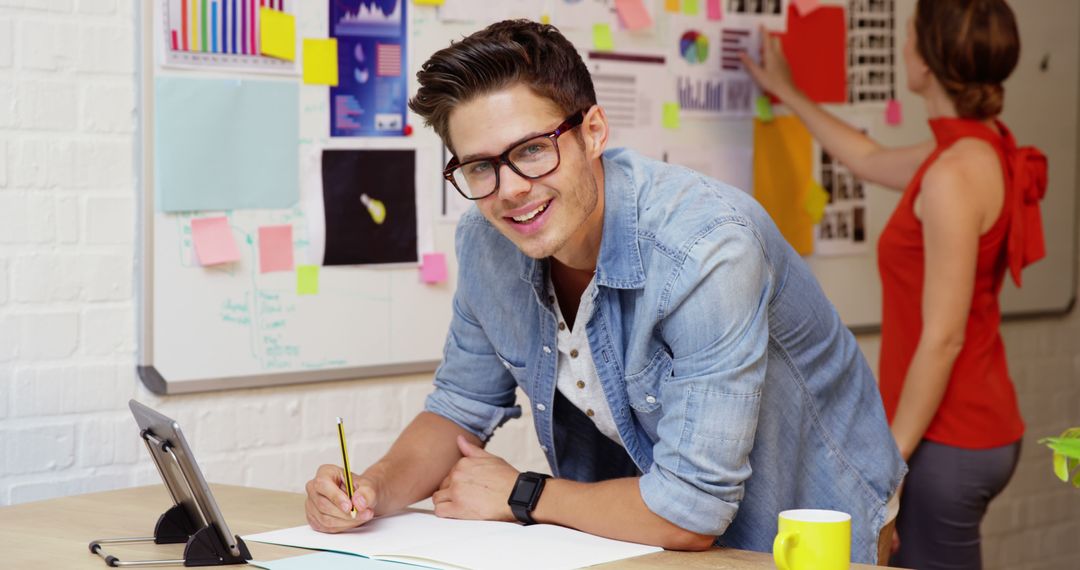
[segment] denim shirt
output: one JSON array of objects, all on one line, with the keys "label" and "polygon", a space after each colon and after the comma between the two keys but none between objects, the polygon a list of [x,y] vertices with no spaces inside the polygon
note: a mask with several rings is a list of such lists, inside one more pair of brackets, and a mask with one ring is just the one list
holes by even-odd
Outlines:
[{"label": "denim shirt", "polygon": [[886,518],[886,505],[907,470],[890,435],[874,378],[854,339],[806,266],[755,200],[743,192],[684,168],[654,161],[620,148],[603,154],[605,206],[602,238],[593,291],[594,314],[584,325],[599,377],[624,446],[610,441],[556,390],[557,321],[545,288],[548,261],[527,258],[474,208],[462,217],[455,234],[459,273],[449,334],[426,409],[447,418],[485,440],[504,422],[521,414],[514,395],[519,386],[529,398],[540,445],[554,476],[582,481],[639,475],[640,494],[650,510],[685,530],[718,536],[718,545],[769,552],[776,532],[778,512],[794,508],[835,509],[852,515],[852,557],[855,562],[875,562],[878,533]]}]

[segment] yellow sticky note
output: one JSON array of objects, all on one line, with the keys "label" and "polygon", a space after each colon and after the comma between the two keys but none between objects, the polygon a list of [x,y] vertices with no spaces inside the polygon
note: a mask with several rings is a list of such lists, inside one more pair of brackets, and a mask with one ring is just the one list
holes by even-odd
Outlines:
[{"label": "yellow sticky note", "polygon": [[680,12],[680,0],[665,0],[665,11],[672,13],[676,13]]},{"label": "yellow sticky note", "polygon": [[541,20],[540,20],[543,25],[550,25],[551,21],[551,18],[549,14],[545,13],[541,15]]},{"label": "yellow sticky note", "polygon": [[260,51],[264,55],[290,61],[295,61],[296,35],[295,17],[293,15],[268,8],[262,7],[259,12],[261,25],[260,30]]},{"label": "yellow sticky note", "polygon": [[680,128],[680,106],[678,103],[670,102],[663,103],[662,120],[662,125],[664,128],[676,130]]},{"label": "yellow sticky note", "polygon": [[307,84],[337,86],[339,82],[337,38],[319,39],[304,38],[303,43],[303,81]]},{"label": "yellow sticky note", "polygon": [[769,123],[758,120],[754,120],[753,195],[771,216],[780,231],[798,253],[807,255],[813,252],[813,225],[810,213],[806,207],[812,174],[813,141],[809,132],[796,116],[779,116]]},{"label": "yellow sticky note", "polygon": [[605,23],[598,23],[593,25],[593,42],[594,48],[598,51],[614,51],[614,43],[610,25]]},{"label": "yellow sticky note", "polygon": [[311,265],[296,265],[297,279],[297,291],[298,295],[314,295],[319,293],[319,266]]},{"label": "yellow sticky note", "polygon": [[413,0],[414,5],[440,6],[444,5],[444,0]]},{"label": "yellow sticky note", "polygon": [[806,201],[806,209],[813,225],[819,224],[824,215],[824,211],[829,199],[829,193],[815,180],[811,180]]},{"label": "yellow sticky note", "polygon": [[683,14],[694,16],[699,14],[699,4],[698,0],[683,0],[682,4]]}]

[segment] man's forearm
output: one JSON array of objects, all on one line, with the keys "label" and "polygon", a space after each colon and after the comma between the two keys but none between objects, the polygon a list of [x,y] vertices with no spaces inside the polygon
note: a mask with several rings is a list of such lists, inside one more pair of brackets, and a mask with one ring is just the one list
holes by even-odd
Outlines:
[{"label": "man's forearm", "polygon": [[644,544],[656,545],[670,550],[703,550],[711,546],[716,537],[691,532],[677,526],[649,510],[640,495],[638,478],[624,478],[594,483],[581,483],[564,479],[552,479],[547,482],[538,504],[531,516],[538,522],[562,525],[600,536]]},{"label": "man's forearm", "polygon": [[372,481],[378,493],[376,515],[395,513],[411,504],[429,497],[461,456],[456,441],[457,435],[462,435],[475,444],[481,445],[479,439],[453,422],[430,412],[422,412],[407,426],[384,457],[363,472],[361,477]]}]

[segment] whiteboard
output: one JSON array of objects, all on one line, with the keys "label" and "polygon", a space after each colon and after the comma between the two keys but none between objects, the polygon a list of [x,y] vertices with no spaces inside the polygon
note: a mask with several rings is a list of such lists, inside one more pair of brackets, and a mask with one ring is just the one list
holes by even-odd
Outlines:
[{"label": "whiteboard", "polygon": [[[193,74],[161,66],[160,0],[139,2],[139,228],[137,276],[139,283],[139,373],[146,386],[158,393],[178,393],[432,371],[438,365],[450,319],[453,288],[458,271],[453,254],[454,216],[469,205],[444,186],[439,172],[447,158],[438,138],[410,113],[414,133],[410,137],[330,138],[327,87],[300,85],[298,106],[301,201],[294,207],[282,209],[163,213],[156,208],[154,183],[154,78]],[[655,25],[644,31],[620,31],[610,0],[582,0],[578,2],[509,0],[485,16],[539,18],[542,9],[580,50],[594,77],[599,99],[613,117],[611,146],[630,146],[647,155],[691,166],[746,190],[752,183],[748,171],[753,143],[753,122],[746,116],[722,117],[683,111],[678,130],[661,128],[661,106],[680,97],[674,78],[682,64],[677,47],[683,29],[693,28],[719,42],[722,28],[740,23],[739,15],[726,13],[722,24],[697,16],[666,14],[661,0],[647,0]],[[318,295],[298,296],[293,272],[259,274],[253,238],[260,226],[289,223],[294,226],[296,263],[318,263],[319,245],[301,237],[320,222],[305,205],[308,182],[322,148],[415,150],[418,251],[446,253],[449,280],[436,286],[420,283],[416,264],[321,267]],[[1015,2],[1024,43],[1020,65],[1008,85],[1005,119],[1021,144],[1037,144],[1050,158],[1050,186],[1043,210],[1049,258],[1026,270],[1022,292],[1008,286],[1003,296],[1003,311],[1014,316],[1069,311],[1076,291],[1076,183],[1077,135],[1080,4],[1067,0]],[[871,186],[866,192],[868,249],[863,254],[828,257],[813,254],[806,259],[846,324],[855,330],[872,330],[880,324],[880,289],[874,245],[900,194]],[[410,94],[415,92],[414,70],[433,52],[482,27],[487,22],[447,21],[461,10],[457,0],[448,0],[442,9],[409,5],[410,13],[407,52]],[[911,144],[931,136],[917,98],[905,92],[902,65],[897,65],[896,93],[905,114],[901,126],[886,126],[883,104],[829,105],[842,118],[865,126],[870,134],[885,144]],[[225,213],[241,251],[241,261],[217,268],[200,267],[194,260],[190,240],[190,218]],[[592,18],[612,23],[617,53],[631,53],[664,63],[633,69],[636,81],[626,84],[626,64],[593,51]],[[328,1],[302,0],[297,13],[298,37],[327,37]],[[195,76],[300,82],[296,76],[199,70]],[[900,62],[904,23],[913,10],[915,0],[896,0],[895,61]],[[864,0],[821,2],[854,7]],[[1051,56],[1046,72],[1039,68],[1046,53]]]}]

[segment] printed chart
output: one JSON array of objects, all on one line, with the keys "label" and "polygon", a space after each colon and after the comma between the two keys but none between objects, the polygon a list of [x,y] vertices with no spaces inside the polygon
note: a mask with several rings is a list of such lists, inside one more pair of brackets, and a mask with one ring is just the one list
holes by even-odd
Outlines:
[{"label": "printed chart", "polygon": [[260,9],[267,8],[292,14],[295,0],[162,0],[162,30],[164,65],[183,67],[207,67],[241,69],[252,71],[291,73],[295,71],[294,62],[260,55]]}]

